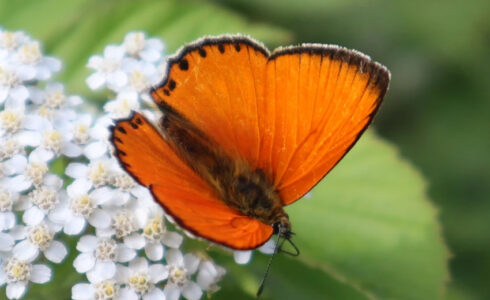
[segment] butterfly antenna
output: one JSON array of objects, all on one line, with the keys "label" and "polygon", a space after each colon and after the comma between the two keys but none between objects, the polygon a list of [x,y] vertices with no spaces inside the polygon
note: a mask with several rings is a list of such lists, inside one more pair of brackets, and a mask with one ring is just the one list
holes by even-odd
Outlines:
[{"label": "butterfly antenna", "polygon": [[277,238],[276,244],[274,248],[274,251],[269,261],[265,272],[260,285],[255,296],[258,297],[262,294],[266,279],[268,276],[268,275],[272,261],[275,255],[282,246],[285,240],[283,239],[281,243],[281,245],[279,245],[280,238],[283,236],[279,235],[278,236],[278,240]]}]

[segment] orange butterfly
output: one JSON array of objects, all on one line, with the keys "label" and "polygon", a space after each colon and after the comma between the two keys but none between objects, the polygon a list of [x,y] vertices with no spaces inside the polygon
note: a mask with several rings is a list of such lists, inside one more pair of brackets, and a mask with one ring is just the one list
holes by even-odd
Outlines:
[{"label": "orange butterfly", "polygon": [[361,53],[331,45],[309,44],[277,49],[271,53],[261,44],[245,36],[236,35],[203,38],[182,48],[168,63],[168,71],[162,83],[150,93],[164,115],[158,125],[152,125],[141,113],[134,113],[128,119],[118,120],[112,130],[112,142],[121,165],[137,182],[149,188],[154,198],[179,225],[196,235],[230,248],[243,250],[256,248],[266,242],[275,233],[288,240],[292,234],[289,219],[283,208],[300,198],[325,176],[352,147],[372,120],[387,90],[390,78],[389,70]]}]

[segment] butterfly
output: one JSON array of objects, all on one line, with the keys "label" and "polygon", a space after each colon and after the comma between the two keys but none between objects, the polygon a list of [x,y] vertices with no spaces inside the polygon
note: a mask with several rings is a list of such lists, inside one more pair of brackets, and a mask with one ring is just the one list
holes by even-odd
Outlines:
[{"label": "butterfly", "polygon": [[298,200],[315,186],[344,156],[356,142],[372,120],[388,88],[390,73],[386,68],[359,52],[332,45],[310,44],[280,48],[271,52],[259,42],[243,35],[226,35],[214,37],[206,37],[185,46],[169,59],[167,72],[162,82],[151,90],[151,96],[164,116],[154,125],[140,113],[134,111],[129,118],[117,120],[111,129],[115,155],[126,172],[142,185],[149,188],[154,199],[180,226],[197,236],[233,249],[248,250],[261,246],[276,234],[289,240],[292,234],[290,221],[284,207]]}]

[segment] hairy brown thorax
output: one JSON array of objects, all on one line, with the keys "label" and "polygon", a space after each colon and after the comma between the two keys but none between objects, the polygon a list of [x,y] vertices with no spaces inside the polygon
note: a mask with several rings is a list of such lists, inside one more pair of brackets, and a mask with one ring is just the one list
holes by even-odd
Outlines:
[{"label": "hairy brown thorax", "polygon": [[247,162],[240,158],[233,158],[194,125],[168,105],[160,105],[161,109],[164,113],[160,124],[166,140],[169,144],[189,166],[207,182],[214,190],[218,198],[244,215],[257,219],[264,223],[275,227],[276,232],[279,228],[283,234],[291,229],[288,217],[283,208],[281,200],[271,181],[261,169],[253,170]]}]

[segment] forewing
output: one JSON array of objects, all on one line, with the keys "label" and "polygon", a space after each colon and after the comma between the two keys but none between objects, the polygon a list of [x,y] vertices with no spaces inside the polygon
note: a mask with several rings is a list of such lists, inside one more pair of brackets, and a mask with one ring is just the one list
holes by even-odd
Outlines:
[{"label": "forewing", "polygon": [[280,193],[284,205],[289,204],[300,198],[331,170],[355,143],[373,118],[387,89],[390,76],[386,68],[372,61],[366,56],[360,53],[335,46],[313,45],[304,45],[277,50],[270,57],[267,65],[265,99],[259,107],[259,118],[260,130],[263,134],[259,159],[259,166],[271,173],[276,188]]},{"label": "forewing", "polygon": [[215,193],[206,182],[193,171],[168,145],[158,130],[139,113],[134,113],[130,118],[118,121],[112,130],[112,141],[115,148],[115,154],[123,167],[134,179],[144,186],[149,187],[155,199],[174,219],[179,225],[196,235],[234,249],[253,249],[265,243],[272,234],[273,228],[254,219],[241,215],[236,211],[226,205],[216,197]]},{"label": "forewing", "polygon": [[248,38],[241,36],[221,36],[204,38],[181,49],[175,57],[169,60],[168,72],[161,85],[152,91],[153,98],[165,112],[167,104],[177,111],[218,144],[232,157],[245,159],[250,163],[252,168],[256,168],[260,147],[260,138],[258,114],[258,104],[264,101],[265,68],[268,52],[262,45]]}]

